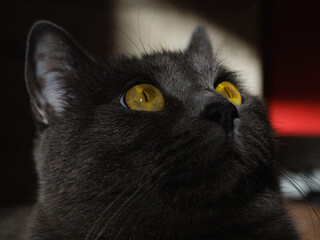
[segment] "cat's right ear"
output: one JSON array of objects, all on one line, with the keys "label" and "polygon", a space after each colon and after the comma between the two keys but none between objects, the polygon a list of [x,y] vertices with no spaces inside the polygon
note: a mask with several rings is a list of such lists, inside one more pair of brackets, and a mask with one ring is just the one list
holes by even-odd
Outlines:
[{"label": "cat's right ear", "polygon": [[206,59],[210,60],[213,56],[212,47],[209,35],[208,34],[205,27],[201,25],[200,25],[195,28],[193,32],[187,48],[187,52],[197,55],[205,59]]},{"label": "cat's right ear", "polygon": [[76,92],[72,90],[77,86],[81,84],[78,80],[84,78],[80,76],[85,71],[82,69],[89,69],[88,65],[94,62],[89,56],[85,54],[68,33],[66,33],[63,29],[52,23],[47,21],[40,21],[35,23],[29,33],[27,45],[25,72],[26,85],[30,96],[32,110],[36,119],[41,125],[49,125],[52,118],[61,116],[70,102],[76,99]]}]

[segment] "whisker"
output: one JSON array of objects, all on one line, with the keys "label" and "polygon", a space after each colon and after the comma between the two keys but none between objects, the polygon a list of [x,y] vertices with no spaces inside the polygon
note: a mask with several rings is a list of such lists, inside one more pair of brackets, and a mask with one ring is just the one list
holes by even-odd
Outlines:
[{"label": "whisker", "polygon": [[150,36],[151,34],[151,27],[153,23],[155,17],[158,10],[159,4],[158,0],[157,2],[157,5],[154,12],[149,26],[148,35],[148,45],[150,52],[151,50]]},{"label": "whisker", "polygon": [[142,52],[131,38],[124,32],[118,28],[117,27],[113,27],[113,29],[119,32],[125,36],[134,46],[139,52],[142,56],[143,53]]},{"label": "whisker", "polygon": [[140,25],[140,16],[141,4],[141,0],[139,1],[138,16],[138,27],[139,39],[144,51],[145,53],[146,51],[146,50],[143,43],[141,38]]},{"label": "whisker", "polygon": [[121,52],[127,54],[125,55],[129,56],[132,54],[130,52],[120,46],[116,44],[113,44],[114,47],[118,48]]},{"label": "whisker", "polygon": [[[280,175],[285,178],[305,199],[306,197],[306,195],[303,189],[299,186],[294,179],[287,176],[283,173]],[[311,213],[310,208],[311,207],[313,211],[316,215],[319,220],[320,220],[319,215],[315,207],[311,202],[307,200],[307,204],[308,210],[313,227],[313,230],[316,237],[316,233],[314,221]]]},{"label": "whisker", "polygon": [[[152,184],[151,184],[149,188],[144,191],[141,195],[131,202],[128,206],[132,205],[134,202],[142,198],[147,191],[151,189],[153,189],[157,182],[158,184],[159,180],[159,179],[156,181]],[[119,237],[123,230],[123,226],[125,226],[128,221],[129,223],[130,218],[128,218],[127,221],[124,222],[121,227],[118,233],[113,240],[115,240]]]},{"label": "whisker", "polygon": [[[310,205],[315,213],[318,219],[320,220],[320,217],[316,207],[309,201],[307,201],[311,204]],[[303,180],[310,189],[312,189],[308,184],[308,182],[302,177]]]},{"label": "whisker", "polygon": [[88,236],[84,239],[87,240],[88,240],[91,234],[96,226],[105,214],[114,204],[116,202],[126,193],[134,186],[132,185],[131,185],[127,188],[112,201],[108,206],[101,214],[98,219],[97,219],[87,235]]},{"label": "whisker", "polygon": [[126,206],[128,202],[134,198],[139,192],[147,183],[147,182],[143,184],[123,203],[117,211],[115,211],[115,212],[99,233],[97,237],[95,238],[96,240],[99,239],[100,236],[104,233],[106,228],[112,221],[121,210]]},{"label": "whisker", "polygon": [[140,38],[139,35],[130,24],[129,24],[122,18],[119,19],[121,20],[124,25],[125,23],[125,27],[126,25],[140,42],[142,40],[138,39]]},{"label": "whisker", "polygon": [[[310,182],[320,187],[320,181],[318,177],[312,174],[311,173],[312,177],[311,177],[307,174],[303,172],[299,172],[296,174],[300,175],[301,178],[304,179],[301,175],[302,175],[307,178]],[[319,182],[317,182],[312,178],[316,178]],[[304,180],[306,183],[307,184],[309,183]],[[309,188],[312,189],[312,187]]]}]

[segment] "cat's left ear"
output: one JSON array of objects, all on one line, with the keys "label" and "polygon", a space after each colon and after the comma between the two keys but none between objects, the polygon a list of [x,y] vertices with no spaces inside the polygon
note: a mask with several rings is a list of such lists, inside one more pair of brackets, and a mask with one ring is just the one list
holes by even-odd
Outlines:
[{"label": "cat's left ear", "polygon": [[95,64],[94,60],[87,55],[72,38],[68,33],[58,26],[48,21],[40,21],[34,24],[29,34],[27,46],[25,73],[26,84],[30,97],[32,110],[37,121],[43,125],[48,125],[53,118],[62,116],[67,107],[79,99],[76,94],[80,95],[80,90],[85,89],[88,80],[87,73],[92,69]]},{"label": "cat's left ear", "polygon": [[212,48],[211,42],[208,34],[204,26],[199,25],[195,28],[193,32],[187,48],[187,52],[189,52],[193,54],[199,55],[199,56],[209,60],[213,57]]}]

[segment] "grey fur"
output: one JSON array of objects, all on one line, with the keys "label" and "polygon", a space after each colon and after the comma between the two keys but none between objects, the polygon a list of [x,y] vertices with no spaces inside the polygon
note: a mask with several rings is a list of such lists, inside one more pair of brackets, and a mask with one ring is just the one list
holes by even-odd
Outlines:
[{"label": "grey fur", "polygon": [[[240,85],[235,74],[221,66],[213,56],[208,36],[202,26],[196,29],[186,50],[182,52],[160,52],[140,57],[122,57],[113,59],[102,65],[91,60],[63,30],[48,22],[39,22],[32,28],[29,38],[26,67],[26,80],[35,114],[38,108],[44,109],[47,123],[36,115],[38,130],[34,153],[39,179],[38,200],[33,209],[26,233],[26,239],[40,240],[49,239],[100,239],[125,240],[129,239],[144,240],[156,239],[185,240],[222,240],[226,239],[249,240],[282,240],[297,239],[296,233],[284,208],[278,185],[278,164],[276,158],[273,134],[263,103],[257,98],[248,94]],[[33,59],[34,49],[41,34],[51,34],[60,41],[50,46],[52,50],[47,59],[59,77],[55,79],[61,88],[63,108],[57,115],[55,111],[49,111],[50,105],[41,103],[41,79],[36,78]],[[167,102],[166,110],[155,112],[132,111],[120,104],[121,95],[137,83],[148,83],[157,86],[163,93]],[[243,105],[234,106],[214,89],[220,81],[230,81],[240,89],[243,99]],[[212,115],[217,110],[230,124],[215,120]],[[55,58],[54,50],[65,49],[65,58]]]}]

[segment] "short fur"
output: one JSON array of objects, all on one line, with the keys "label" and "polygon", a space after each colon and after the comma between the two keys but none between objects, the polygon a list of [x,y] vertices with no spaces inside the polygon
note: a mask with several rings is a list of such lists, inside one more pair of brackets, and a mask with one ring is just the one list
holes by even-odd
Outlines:
[{"label": "short fur", "polygon": [[[278,185],[278,164],[276,160],[273,133],[263,103],[256,97],[250,95],[242,88],[235,74],[219,64],[212,52],[208,35],[203,27],[196,28],[186,50],[174,52],[165,51],[144,55],[139,58],[123,56],[102,64],[96,62],[85,53],[65,31],[52,23],[41,21],[34,25],[29,35],[26,66],[26,81],[38,129],[34,153],[39,179],[38,199],[28,223],[25,239],[41,240],[48,239],[169,240],[293,240],[298,238],[290,219],[284,208]],[[147,112],[130,110],[120,103],[121,96],[129,89],[139,83],[148,83],[157,86],[166,98],[167,106],[162,112]],[[236,107],[214,89],[221,81],[230,81],[240,89],[244,102]],[[236,114],[231,119],[226,111],[230,110]],[[223,118],[219,120],[212,116],[218,112]]]}]

